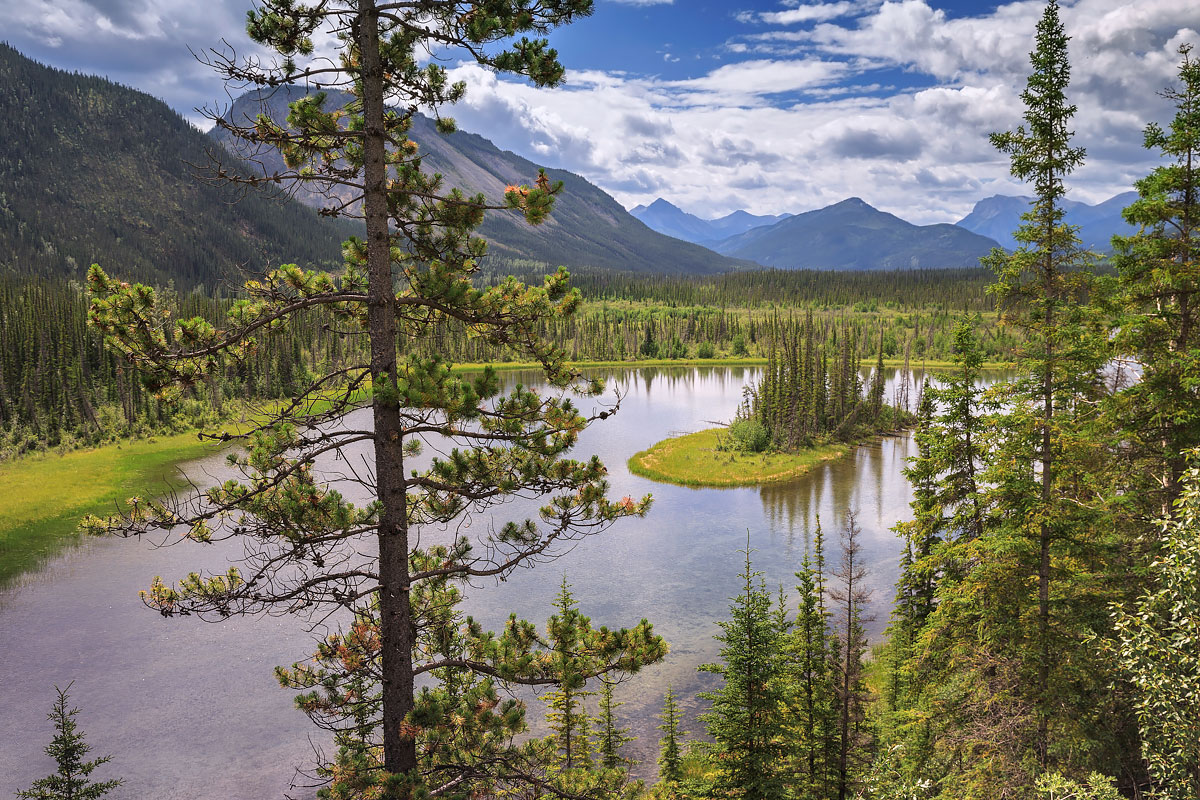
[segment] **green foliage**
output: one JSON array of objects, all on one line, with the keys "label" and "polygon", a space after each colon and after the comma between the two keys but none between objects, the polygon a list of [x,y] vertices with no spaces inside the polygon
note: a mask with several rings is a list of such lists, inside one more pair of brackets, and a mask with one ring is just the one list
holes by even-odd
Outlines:
[{"label": "green foliage", "polygon": [[681,744],[687,733],[680,728],[682,714],[677,704],[673,689],[668,687],[664,700],[663,709],[660,718],[661,722],[658,727],[663,733],[659,743],[658,769],[659,767],[659,782],[670,787],[678,784],[683,778],[682,755]]},{"label": "green foliage", "polygon": [[1181,493],[1170,518],[1161,521],[1161,552],[1152,566],[1154,579],[1147,592],[1136,599],[1129,608],[1113,607],[1120,668],[1135,689],[1135,706],[1143,751],[1155,783],[1155,797],[1178,800],[1200,796],[1200,607],[1200,469],[1192,468],[1182,476]]},{"label": "green foliage", "polygon": [[16,796],[25,800],[93,800],[104,796],[123,783],[120,779],[97,782],[91,780],[92,773],[99,767],[111,760],[110,755],[88,761],[84,761],[91,748],[87,743],[74,718],[80,710],[68,707],[69,684],[66,689],[55,688],[57,699],[48,717],[57,732],[44,751],[57,763],[57,772],[34,782],[28,790],[18,791]]},{"label": "green foliage", "polygon": [[715,637],[723,645],[720,652],[721,663],[701,665],[700,670],[720,675],[724,682],[719,690],[700,695],[711,702],[711,710],[701,717],[707,732],[714,741],[712,756],[717,769],[713,792],[720,796],[741,797],[751,800],[766,800],[785,797],[787,778],[782,769],[782,722],[779,714],[783,692],[783,642],[789,627],[785,618],[773,610],[771,597],[761,579],[761,573],[752,571],[748,547],[742,574],[743,589],[730,603],[731,620],[718,622],[723,632]]},{"label": "green foliage", "polygon": [[743,357],[748,355],[748,351],[745,338],[742,334],[736,334],[731,341],[731,354],[736,357]]},{"label": "green foliage", "polygon": [[729,439],[732,449],[742,452],[751,453],[757,453],[765,451],[770,443],[770,434],[766,427],[756,418],[734,420],[729,427]]},{"label": "green foliage", "polygon": [[1085,782],[1079,782],[1067,778],[1057,773],[1049,773],[1038,778],[1036,786],[1037,796],[1043,800],[1119,800],[1121,794],[1108,778],[1100,773],[1091,773]]}]

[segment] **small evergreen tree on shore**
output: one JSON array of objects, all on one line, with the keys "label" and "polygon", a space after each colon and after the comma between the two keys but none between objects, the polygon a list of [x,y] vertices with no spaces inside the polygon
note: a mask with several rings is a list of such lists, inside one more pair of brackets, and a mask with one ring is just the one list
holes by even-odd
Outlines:
[{"label": "small evergreen tree on shore", "polygon": [[111,760],[111,756],[105,756],[88,761],[84,760],[92,748],[86,743],[83,732],[79,731],[75,718],[80,709],[68,707],[70,684],[65,689],[55,688],[57,698],[48,718],[53,724],[56,734],[44,752],[56,761],[57,769],[55,773],[35,781],[28,790],[17,791],[16,797],[22,800],[92,800],[102,797],[124,782],[119,779],[93,783],[90,776],[97,768]]}]

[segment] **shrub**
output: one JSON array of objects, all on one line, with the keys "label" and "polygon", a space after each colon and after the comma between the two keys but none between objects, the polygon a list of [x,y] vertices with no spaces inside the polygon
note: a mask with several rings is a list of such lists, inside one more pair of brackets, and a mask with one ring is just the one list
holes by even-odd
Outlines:
[{"label": "shrub", "polygon": [[730,436],[734,450],[757,453],[766,450],[770,442],[770,434],[764,425],[757,419],[740,419],[733,422],[730,428]]}]

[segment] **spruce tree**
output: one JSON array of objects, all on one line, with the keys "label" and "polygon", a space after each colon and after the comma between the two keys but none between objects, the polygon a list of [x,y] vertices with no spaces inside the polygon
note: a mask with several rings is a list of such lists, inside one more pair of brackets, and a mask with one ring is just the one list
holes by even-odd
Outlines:
[{"label": "spruce tree", "polygon": [[120,779],[97,782],[91,780],[92,773],[100,766],[110,761],[112,756],[105,756],[88,761],[84,761],[91,748],[87,743],[74,718],[80,709],[68,707],[69,684],[65,689],[55,688],[57,698],[48,718],[57,732],[44,751],[57,763],[57,772],[35,781],[28,790],[18,791],[16,796],[24,800],[92,800],[102,797],[123,783]]},{"label": "spruce tree", "polygon": [[[1020,246],[1011,254],[996,249],[988,260],[998,279],[991,289],[1001,303],[1006,319],[1023,328],[1027,340],[1020,353],[1020,367],[1027,377],[1014,383],[1005,401],[1015,408],[1005,417],[1005,436],[994,445],[992,483],[996,486],[1001,530],[998,537],[1011,543],[1003,547],[1015,556],[1014,546],[1030,554],[1014,567],[1031,573],[1037,590],[1032,629],[1011,629],[1000,641],[1032,643],[1018,656],[1028,670],[1036,716],[1033,749],[1042,768],[1050,764],[1051,717],[1066,721],[1060,692],[1069,691],[1065,685],[1053,685],[1055,666],[1067,660],[1064,649],[1077,647],[1078,638],[1067,634],[1070,602],[1069,586],[1053,587],[1057,559],[1098,557],[1093,491],[1083,475],[1088,459],[1099,459],[1100,438],[1088,429],[1101,388],[1100,369],[1106,358],[1106,332],[1098,310],[1090,304],[1096,285],[1091,272],[1093,256],[1081,248],[1075,230],[1064,224],[1064,179],[1083,163],[1084,149],[1071,146],[1070,122],[1076,109],[1065,97],[1070,75],[1068,43],[1055,0],[1050,1],[1037,25],[1031,73],[1022,96],[1025,124],[991,137],[994,146],[1010,156],[1012,176],[1033,184],[1034,200],[1015,236]],[[1075,624],[1095,616],[1085,611]],[[1024,581],[1024,576],[1010,574],[1010,581]]]},{"label": "spruce tree", "polygon": [[[564,353],[541,335],[547,318],[570,316],[580,304],[562,269],[536,288],[508,279],[482,289],[472,284],[487,244],[472,234],[487,211],[519,212],[532,224],[545,219],[561,186],[540,173],[529,185],[511,185],[499,199],[467,194],[422,169],[421,147],[408,136],[418,108],[437,110],[462,98],[465,88],[423,57],[431,46],[454,49],[497,71],[524,75],[539,86],[557,85],[565,71],[541,34],[591,12],[590,0],[477,3],[434,0],[413,5],[340,0],[310,5],[268,0],[248,14],[248,33],[278,58],[238,60],[219,51],[210,60],[228,80],[271,88],[302,83],[316,90],[293,102],[286,124],[263,115],[249,124],[219,117],[216,124],[253,146],[274,147],[283,155],[283,170],[258,177],[227,169],[219,176],[237,182],[333,189],[324,214],[361,218],[365,236],[344,243],[345,269],[337,275],[285,265],[248,284],[220,327],[200,317],[172,320],[153,288],[114,281],[96,266],[89,273],[92,324],[141,371],[143,384],[170,402],[302,320],[307,309],[323,309],[362,340],[362,358],[312,379],[289,400],[245,432],[216,437],[246,446],[229,460],[239,477],[191,498],[165,502],[132,499],[124,517],[87,521],[89,529],[130,534],[177,531],[200,543],[235,537],[247,547],[245,563],[217,575],[191,573],[174,586],[155,578],[144,600],[162,613],[213,616],[290,609],[325,615],[341,609],[355,615],[355,624],[335,638],[351,657],[342,662],[322,643],[320,670],[287,672],[286,683],[315,691],[314,710],[363,734],[329,769],[350,793],[365,780],[381,798],[494,791],[539,780],[528,753],[513,740],[524,728],[521,706],[496,701],[498,685],[555,686],[567,679],[533,624],[514,619],[495,634],[457,612],[461,581],[502,578],[521,566],[547,559],[625,516],[646,513],[650,499],[608,500],[604,465],[565,457],[592,417],[578,411],[569,391],[593,397],[602,387],[566,367]],[[493,370],[461,378],[442,357],[398,348],[452,331],[539,363],[554,391],[539,393],[520,385],[505,395]],[[581,679],[634,670],[662,658],[666,647],[645,620],[631,629],[597,632]],[[493,534],[459,525],[466,512],[480,513],[517,494],[550,495],[535,518],[496,524]],[[370,499],[358,506],[321,479],[317,461],[365,445],[369,468],[345,477]],[[429,438],[447,445],[423,470],[413,466]],[[340,50],[334,59],[315,56],[316,38],[327,34]],[[430,545],[422,530],[460,530],[448,543]],[[325,88],[349,92],[345,107],[329,107]],[[361,686],[362,696],[331,694],[329,687]],[[369,422],[347,415],[369,408]]]},{"label": "spruce tree", "polygon": [[665,784],[673,790],[683,778],[682,759],[682,741],[686,734],[680,727],[682,714],[677,704],[673,689],[669,686],[665,695],[663,708],[658,729],[664,733],[660,739],[658,762],[660,783]]},{"label": "spruce tree", "polygon": [[831,783],[831,767],[829,755],[833,750],[836,732],[834,694],[830,671],[831,644],[828,627],[829,621],[821,591],[822,578],[817,574],[818,564],[823,564],[823,540],[819,532],[814,541],[814,553],[806,549],[801,568],[797,573],[798,611],[786,643],[786,736],[793,791],[798,798],[816,800],[827,797]]},{"label": "spruce tree", "polygon": [[549,620],[548,631],[555,671],[560,680],[544,698],[548,707],[547,723],[552,733],[558,766],[564,769],[589,769],[593,766],[590,718],[585,707],[586,699],[595,693],[584,688],[590,665],[583,655],[584,642],[580,638],[581,630],[590,627],[590,621],[581,614],[564,575],[554,606],[557,613]]},{"label": "spruce tree", "polygon": [[1137,235],[1114,238],[1121,302],[1126,312],[1117,329],[1116,341],[1121,352],[1135,358],[1141,369],[1140,379],[1116,397],[1117,422],[1127,438],[1126,490],[1145,519],[1166,516],[1179,493],[1187,452],[1200,444],[1200,404],[1193,389],[1199,380],[1194,354],[1200,329],[1200,130],[1200,63],[1191,58],[1191,45],[1180,46],[1179,83],[1162,94],[1175,105],[1175,115],[1167,128],[1151,123],[1144,133],[1145,148],[1157,151],[1167,162],[1134,184],[1139,196],[1124,212],[1125,220],[1140,227]]},{"label": "spruce tree", "polygon": [[723,680],[722,688],[700,695],[711,702],[711,710],[702,716],[708,734],[713,738],[717,775],[714,790],[718,794],[755,800],[770,800],[784,797],[787,781],[781,769],[783,727],[780,712],[783,700],[785,626],[772,611],[771,597],[761,579],[761,573],[753,571],[747,544],[741,592],[731,600],[731,620],[718,622],[723,632],[716,637],[723,645],[720,652],[722,663],[701,665],[700,670],[720,675]]},{"label": "spruce tree", "polygon": [[602,678],[600,697],[595,727],[597,731],[597,739],[596,750],[599,757],[601,766],[607,769],[621,769],[630,767],[633,762],[622,755],[622,748],[630,742],[635,741],[635,737],[629,735],[629,728],[619,726],[616,716],[617,709],[625,703],[614,700],[615,682],[609,679]]}]

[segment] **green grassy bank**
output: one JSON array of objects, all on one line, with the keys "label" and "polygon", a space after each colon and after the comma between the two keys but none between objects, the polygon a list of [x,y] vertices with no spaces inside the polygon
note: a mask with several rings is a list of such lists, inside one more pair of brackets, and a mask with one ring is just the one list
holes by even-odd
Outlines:
[{"label": "green grassy bank", "polygon": [[161,494],[171,489],[178,479],[177,465],[214,452],[214,443],[200,441],[194,432],[141,440],[127,441],[94,449],[71,452],[64,455],[43,454],[0,465],[0,583],[0,587],[76,540],[76,525],[83,515],[113,513],[116,504],[135,494]]},{"label": "green grassy bank", "polygon": [[810,448],[796,454],[778,453],[739,453],[717,449],[719,429],[715,428],[660,441],[645,451],[637,453],[629,459],[628,465],[632,473],[658,481],[693,487],[728,487],[754,485],[788,480],[804,474],[820,464],[842,456],[851,449],[847,444],[833,444]]}]

